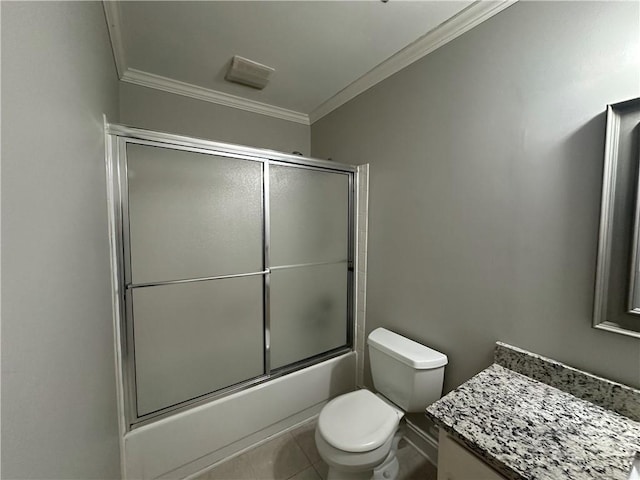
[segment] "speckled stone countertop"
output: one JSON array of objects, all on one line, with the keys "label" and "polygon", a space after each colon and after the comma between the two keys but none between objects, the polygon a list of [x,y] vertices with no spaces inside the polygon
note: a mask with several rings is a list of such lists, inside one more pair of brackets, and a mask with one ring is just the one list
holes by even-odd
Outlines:
[{"label": "speckled stone countertop", "polygon": [[499,365],[494,364],[427,408],[427,415],[440,427],[475,453],[506,478],[516,480],[604,480],[627,480],[636,451],[640,453],[640,423],[629,418]]},{"label": "speckled stone countertop", "polygon": [[554,360],[501,342],[496,342],[494,358],[495,363],[538,381],[557,388],[574,396],[583,399],[636,421],[640,422],[640,390],[582,371]]}]

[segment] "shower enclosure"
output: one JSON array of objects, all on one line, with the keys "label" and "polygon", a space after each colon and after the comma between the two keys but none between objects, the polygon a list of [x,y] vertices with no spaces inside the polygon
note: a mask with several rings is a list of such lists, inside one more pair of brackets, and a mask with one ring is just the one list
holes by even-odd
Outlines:
[{"label": "shower enclosure", "polygon": [[126,127],[112,124],[107,127],[107,153],[114,296],[118,350],[128,430],[190,407],[272,379],[351,350],[353,341],[354,245],[354,166]]}]

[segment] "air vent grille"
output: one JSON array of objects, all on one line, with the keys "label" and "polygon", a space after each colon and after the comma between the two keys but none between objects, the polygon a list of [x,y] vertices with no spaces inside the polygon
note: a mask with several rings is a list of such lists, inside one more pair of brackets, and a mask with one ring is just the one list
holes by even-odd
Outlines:
[{"label": "air vent grille", "polygon": [[232,58],[230,67],[225,77],[227,81],[233,82],[259,89],[263,89],[268,83],[271,75],[276,70],[273,68],[237,55]]}]

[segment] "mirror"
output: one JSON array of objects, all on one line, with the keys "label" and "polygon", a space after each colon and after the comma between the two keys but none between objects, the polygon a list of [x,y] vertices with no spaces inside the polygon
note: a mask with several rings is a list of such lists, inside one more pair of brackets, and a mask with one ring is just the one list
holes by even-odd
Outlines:
[{"label": "mirror", "polygon": [[[636,194],[634,218],[634,225],[632,242],[631,269],[629,293],[629,309],[628,313],[635,315],[640,315],[640,256],[639,252],[640,246],[640,167],[638,167],[638,172],[636,186]],[[632,124],[636,125],[636,132],[631,134],[631,142],[629,142],[623,147],[631,149],[631,158],[636,160],[636,165],[640,165],[640,126],[640,106],[634,110]]]},{"label": "mirror", "polygon": [[593,325],[597,328],[633,336],[640,337],[640,155],[639,147],[640,123],[640,98],[607,106],[607,119],[602,197]]}]

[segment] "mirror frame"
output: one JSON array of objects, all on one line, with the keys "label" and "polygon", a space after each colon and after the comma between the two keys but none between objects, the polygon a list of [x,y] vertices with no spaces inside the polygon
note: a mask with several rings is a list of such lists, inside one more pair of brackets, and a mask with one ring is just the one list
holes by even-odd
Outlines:
[{"label": "mirror frame", "polygon": [[[629,278],[628,300],[627,305],[627,313],[640,316],[640,302],[636,302],[636,289],[640,284],[640,269],[638,264],[640,253],[640,130],[637,134],[639,147],[635,155],[637,159],[638,171],[636,186],[635,206],[633,222],[633,227],[632,250],[630,259]],[[638,110],[640,113],[640,104]]]},{"label": "mirror frame", "polygon": [[[640,319],[638,319],[637,331],[626,328],[607,318],[612,264],[612,253],[614,229],[614,214],[616,206],[620,201],[616,185],[621,145],[632,140],[632,135],[622,139],[621,124],[624,115],[640,113],[640,97],[607,106],[603,181],[596,272],[593,323],[593,327],[604,330],[640,338]],[[633,178],[633,196],[634,200],[633,215],[629,222],[633,222],[631,248],[627,268],[629,275],[626,306],[624,313],[640,317],[640,306],[633,306],[633,293],[640,278],[636,278],[636,267],[640,254],[640,156],[636,150],[631,157],[636,173]],[[636,125],[634,131],[639,129]]]}]

